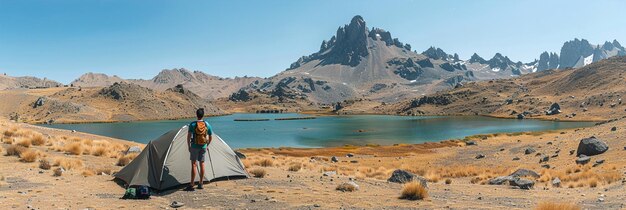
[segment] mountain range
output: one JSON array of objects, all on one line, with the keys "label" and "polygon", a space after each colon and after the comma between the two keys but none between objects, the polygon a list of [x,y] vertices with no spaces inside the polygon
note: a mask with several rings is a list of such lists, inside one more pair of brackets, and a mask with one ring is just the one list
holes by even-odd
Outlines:
[{"label": "mountain range", "polygon": [[[200,71],[191,71],[183,68],[179,69],[163,70],[151,79],[128,79],[96,73],[86,73],[72,82],[71,86],[90,87],[106,87],[121,82],[125,82],[160,91],[164,91],[180,84],[185,88],[205,99],[214,100],[222,98],[229,98],[233,101],[254,100],[250,98],[238,98],[242,94],[284,102],[303,100],[320,105],[326,105],[351,99],[364,99],[385,102],[394,102],[457,87],[471,81],[512,78],[529,73],[551,69],[579,68],[610,57],[626,55],[626,49],[616,40],[595,46],[584,39],[575,39],[564,43],[559,53],[551,52],[542,52],[537,60],[526,63],[515,61],[503,54],[497,53],[487,60],[475,53],[468,60],[462,60],[457,53],[449,54],[442,49],[433,46],[420,53],[407,44],[392,36],[391,32],[375,27],[369,28],[363,18],[357,15],[347,24],[338,28],[335,34],[329,40],[323,40],[318,51],[299,58],[283,71],[269,78],[247,77],[224,78],[210,75]],[[48,87],[62,86],[62,84],[51,80],[28,77],[18,77],[0,76],[0,89]]]}]

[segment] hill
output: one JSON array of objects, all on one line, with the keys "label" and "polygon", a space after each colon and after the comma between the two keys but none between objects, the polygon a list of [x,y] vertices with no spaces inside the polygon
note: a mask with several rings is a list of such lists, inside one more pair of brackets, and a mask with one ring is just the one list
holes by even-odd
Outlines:
[{"label": "hill", "polygon": [[34,122],[98,122],[165,119],[186,118],[191,118],[195,116],[195,109],[205,107],[207,115],[219,115],[224,113],[208,101],[180,86],[163,91],[157,91],[131,83],[119,82],[107,87],[86,87],[54,88],[31,90],[14,90],[0,91],[0,95],[11,100],[0,101],[0,108],[2,116],[17,118],[21,121]]},{"label": "hill", "polygon": [[39,88],[58,87],[62,87],[64,84],[51,80],[45,78],[41,79],[36,77],[27,76],[23,77],[12,77],[5,74],[0,75],[0,90],[14,89],[21,88]]}]

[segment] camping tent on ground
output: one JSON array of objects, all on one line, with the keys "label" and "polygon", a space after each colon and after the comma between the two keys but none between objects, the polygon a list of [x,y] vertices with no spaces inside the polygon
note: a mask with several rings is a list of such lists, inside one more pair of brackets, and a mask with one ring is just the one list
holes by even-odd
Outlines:
[{"label": "camping tent on ground", "polygon": [[[184,126],[180,129],[174,129],[149,142],[142,152],[131,162],[119,172],[115,174],[115,177],[124,181],[130,186],[143,185],[158,190],[166,189],[189,183],[191,178],[191,165],[187,142],[188,127]],[[233,150],[218,136],[213,134],[213,141],[208,145],[209,150],[206,154],[204,182],[222,178],[247,178],[249,176],[245,170],[242,163]]]}]

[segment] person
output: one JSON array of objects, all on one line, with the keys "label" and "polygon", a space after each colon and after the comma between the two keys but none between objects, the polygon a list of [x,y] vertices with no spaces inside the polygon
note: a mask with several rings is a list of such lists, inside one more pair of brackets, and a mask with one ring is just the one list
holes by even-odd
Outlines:
[{"label": "person", "polygon": [[194,191],[194,182],[196,174],[197,165],[198,161],[200,165],[198,189],[203,189],[203,180],[205,171],[205,167],[204,163],[205,159],[205,155],[208,151],[208,144],[210,144],[212,140],[212,129],[209,123],[204,120],[203,119],[205,113],[203,108],[201,108],[196,111],[197,121],[191,122],[188,127],[187,143],[190,154],[191,166],[191,181],[189,186],[184,190],[190,191]]}]

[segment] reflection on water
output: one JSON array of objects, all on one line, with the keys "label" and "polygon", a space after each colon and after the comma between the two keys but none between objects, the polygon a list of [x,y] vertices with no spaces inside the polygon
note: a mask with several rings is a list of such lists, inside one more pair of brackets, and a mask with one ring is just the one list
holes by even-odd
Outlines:
[{"label": "reflection on water", "polygon": [[[414,117],[398,116],[374,115],[344,116],[326,116],[311,120],[265,121],[234,121],[234,119],[249,118],[269,118],[300,117],[306,115],[292,114],[238,114],[206,118],[217,134],[221,136],[230,146],[236,148],[259,147],[329,147],[333,146],[374,144],[387,145],[398,143],[418,143],[430,141],[439,141],[447,139],[462,138],[470,135],[492,133],[534,131],[591,126],[592,122],[560,122],[533,120],[502,119],[476,116],[453,117],[443,116],[418,116]],[[69,124],[56,124],[43,126],[65,129],[69,129],[145,143],[172,129],[178,129],[192,120],[168,120],[159,121],[116,123]]]}]

